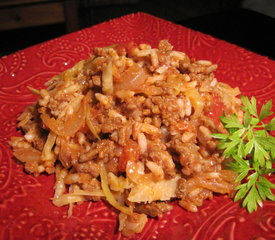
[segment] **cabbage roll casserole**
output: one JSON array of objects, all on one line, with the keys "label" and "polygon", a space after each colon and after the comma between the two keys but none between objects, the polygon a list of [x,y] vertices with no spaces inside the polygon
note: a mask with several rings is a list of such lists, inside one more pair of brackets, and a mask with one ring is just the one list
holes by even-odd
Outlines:
[{"label": "cabbage roll casserole", "polygon": [[205,199],[211,199],[214,193],[233,196],[237,174],[225,168],[225,163],[231,160],[225,158],[217,147],[218,142],[210,134],[215,133],[227,133],[219,119],[220,115],[234,113],[241,121],[243,117],[239,95],[239,89],[217,81],[213,73],[218,66],[206,60],[196,60],[179,51],[173,50],[173,46],[166,40],[161,40],[156,49],[147,44],[126,43],[100,48],[94,48],[94,52],[88,59],[80,61],[73,67],[52,78],[45,84],[45,88],[39,90],[29,87],[32,92],[39,97],[32,106],[27,106],[18,119],[18,128],[22,131],[23,137],[12,137],[10,142],[15,157],[24,164],[26,172],[38,177],[40,173],[55,174],[54,195],[51,202],[58,207],[68,205],[68,215],[72,214],[74,203],[104,200],[118,211],[119,229],[125,237],[141,232],[149,217],[160,217],[172,208],[171,202],[175,202],[188,211],[196,212]]}]

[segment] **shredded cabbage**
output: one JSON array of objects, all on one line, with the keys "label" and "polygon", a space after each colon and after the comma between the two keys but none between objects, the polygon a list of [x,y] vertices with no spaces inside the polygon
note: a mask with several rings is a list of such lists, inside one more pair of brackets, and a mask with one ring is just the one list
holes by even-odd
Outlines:
[{"label": "shredded cabbage", "polygon": [[203,110],[204,106],[204,102],[202,98],[197,89],[190,89],[185,92],[186,95],[190,100],[195,111],[191,117],[193,119],[194,119],[198,118],[201,114]]},{"label": "shredded cabbage", "polygon": [[47,140],[43,148],[41,158],[42,161],[53,161],[54,159],[54,155],[52,151],[52,149],[55,143],[57,136],[56,134],[51,131],[50,132],[48,136]]},{"label": "shredded cabbage", "polygon": [[115,208],[128,215],[130,215],[134,212],[133,211],[131,208],[127,207],[116,201],[112,193],[109,188],[108,183],[108,179],[107,172],[103,163],[101,163],[100,175],[101,179],[101,183],[102,189],[107,201]]},{"label": "shredded cabbage", "polygon": [[27,87],[33,94],[41,96],[40,95],[40,90],[38,90],[32,87],[28,86]]},{"label": "shredded cabbage", "polygon": [[85,200],[85,196],[81,195],[75,195],[73,194],[70,193],[62,195],[61,196],[57,198],[53,198],[52,201],[55,206],[60,207],[68,204],[77,202],[81,202]]}]

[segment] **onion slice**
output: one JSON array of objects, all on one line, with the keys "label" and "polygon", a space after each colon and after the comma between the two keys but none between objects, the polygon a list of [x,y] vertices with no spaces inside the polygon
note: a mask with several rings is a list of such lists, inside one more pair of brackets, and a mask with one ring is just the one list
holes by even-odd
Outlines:
[{"label": "onion slice", "polygon": [[56,119],[52,118],[44,111],[40,116],[44,124],[51,130],[56,134],[60,136],[69,137],[74,136],[77,131],[79,130],[83,123],[85,119],[84,106],[82,103],[78,111],[73,113],[73,114],[68,116],[66,122],[62,119]]},{"label": "onion slice", "polygon": [[114,86],[115,91],[125,90],[140,91],[143,86],[145,82],[149,75],[144,68],[139,67],[138,64],[134,63],[134,64],[122,73],[121,72],[121,77],[119,82],[115,83]]}]

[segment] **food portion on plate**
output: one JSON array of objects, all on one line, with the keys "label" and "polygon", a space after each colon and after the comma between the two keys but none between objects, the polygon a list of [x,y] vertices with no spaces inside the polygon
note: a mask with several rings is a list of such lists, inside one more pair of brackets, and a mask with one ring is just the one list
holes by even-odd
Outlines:
[{"label": "food portion on plate", "polygon": [[166,40],[161,40],[156,49],[147,44],[120,44],[102,48],[95,48],[93,54],[89,59],[81,61],[74,66],[49,80],[45,89],[37,90],[30,87],[31,91],[39,96],[37,102],[27,107],[18,119],[18,126],[22,131],[24,137],[12,137],[11,142],[15,157],[24,164],[26,171],[36,176],[42,173],[55,174],[56,178],[52,203],[57,206],[69,205],[69,215],[72,214],[73,204],[85,201],[98,201],[103,199],[119,211],[119,229],[125,237],[141,232],[149,217],[159,217],[173,207],[168,202],[175,200],[180,206],[189,211],[196,212],[205,199],[212,199],[213,193],[226,194],[233,197],[235,192],[237,172],[224,168],[229,159],[222,155],[223,151],[217,147],[219,141],[212,137],[212,133],[227,133],[218,116],[234,114],[241,123],[244,116],[241,107],[241,100],[237,97],[240,93],[239,89],[217,81],[214,75],[217,65],[205,60],[196,60],[188,57],[185,53],[174,50],[172,45]]}]

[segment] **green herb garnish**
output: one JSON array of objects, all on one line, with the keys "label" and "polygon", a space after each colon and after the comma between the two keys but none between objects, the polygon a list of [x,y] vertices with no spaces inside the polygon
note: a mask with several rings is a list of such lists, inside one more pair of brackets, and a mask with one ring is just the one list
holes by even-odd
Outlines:
[{"label": "green herb garnish", "polygon": [[272,192],[271,189],[275,188],[275,184],[271,183],[265,176],[275,172],[275,170],[272,166],[275,154],[275,138],[269,134],[270,131],[275,130],[275,117],[268,123],[264,123],[263,119],[272,115],[271,109],[272,107],[272,99],[263,105],[259,114],[257,110],[257,103],[255,97],[252,97],[250,101],[247,96],[242,96],[241,98],[244,114],[243,123],[240,122],[236,114],[231,114],[229,117],[224,114],[220,118],[221,122],[228,132],[228,134],[212,134],[213,137],[219,140],[218,148],[223,150],[223,154],[228,158],[233,158],[233,161],[229,163],[229,168],[239,174],[236,181],[242,183],[236,187],[237,192],[235,196],[234,201],[242,200],[242,206],[247,208],[250,213],[257,209],[257,205],[262,206],[262,201],[268,199],[275,201],[275,196]]}]

